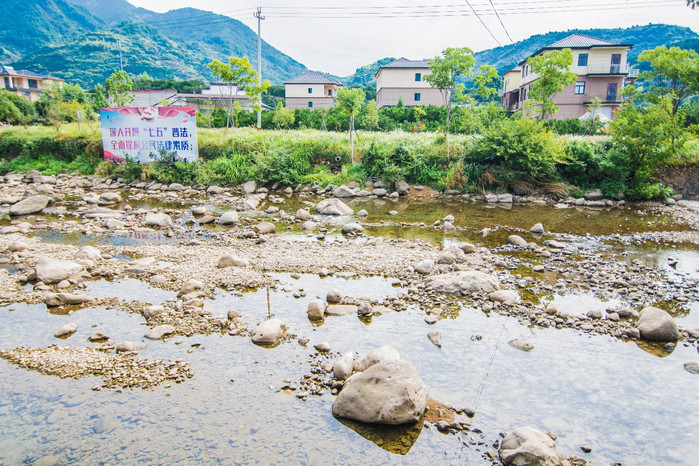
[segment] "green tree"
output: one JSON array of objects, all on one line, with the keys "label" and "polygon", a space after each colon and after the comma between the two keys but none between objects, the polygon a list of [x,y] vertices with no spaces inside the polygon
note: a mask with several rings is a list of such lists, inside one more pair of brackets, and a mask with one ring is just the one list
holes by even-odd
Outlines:
[{"label": "green tree", "polygon": [[684,50],[674,46],[669,49],[664,45],[651,50],[646,50],[641,53],[638,59],[639,62],[648,62],[653,70],[641,72],[640,78],[645,79],[644,92],[651,101],[656,102],[666,96],[670,96],[672,104],[672,111],[673,115],[677,114],[683,104],[691,97],[699,93],[699,54],[693,50]]},{"label": "green tree", "polygon": [[355,129],[354,126],[354,121],[355,117],[361,110],[365,102],[365,98],[366,96],[364,90],[360,88],[347,88],[343,87],[338,90],[337,95],[337,99],[338,106],[342,111],[348,115],[350,119],[349,126],[351,153],[352,162],[354,163],[354,150],[353,146]]},{"label": "green tree", "polygon": [[473,79],[476,89],[476,94],[488,101],[492,97],[498,95],[500,85],[500,78],[496,69],[489,65],[481,65],[478,69]]},{"label": "green tree", "polygon": [[283,127],[288,130],[290,126],[294,124],[295,120],[295,112],[291,109],[285,108],[283,102],[279,101],[275,108],[273,117],[273,121],[277,129]]},{"label": "green tree", "polygon": [[525,105],[529,108],[537,110],[540,118],[544,119],[557,113],[558,107],[552,99],[555,95],[563,91],[564,87],[575,82],[577,75],[569,70],[573,62],[573,55],[571,49],[564,49],[547,52],[541,55],[530,57],[527,61],[527,65],[531,67],[531,72],[540,76],[531,83],[528,94],[529,100]]},{"label": "green tree", "polygon": [[99,84],[92,89],[91,94],[91,103],[92,107],[95,112],[99,112],[99,108],[105,108],[109,106],[106,90],[104,86]]},{"label": "green tree", "polygon": [[376,127],[378,127],[379,121],[379,112],[375,100],[370,100],[367,104],[365,108],[364,119],[364,124],[365,128],[371,131]]},{"label": "green tree", "polygon": [[0,91],[0,122],[4,121],[8,124],[19,124],[22,120],[22,113],[19,109],[9,97],[10,92],[4,91]]},{"label": "green tree", "polygon": [[133,101],[134,97],[131,93],[134,87],[133,79],[123,70],[119,71],[115,70],[107,79],[105,82],[105,87],[109,97],[116,107],[123,107],[129,104]]},{"label": "green tree", "polygon": [[244,110],[238,101],[234,101],[232,106],[231,108],[231,112],[233,128],[238,126],[238,121],[240,114],[244,112]]},{"label": "green tree", "polygon": [[218,78],[223,82],[229,85],[230,93],[230,98],[227,106],[226,133],[230,126],[233,103],[233,84],[244,91],[250,100],[251,108],[255,111],[261,111],[261,102],[260,95],[266,93],[270,85],[267,80],[258,85],[258,73],[252,67],[247,57],[240,58],[236,57],[229,57],[228,63],[224,63],[218,60],[211,61],[208,65],[213,75]]},{"label": "green tree", "polygon": [[473,51],[467,47],[461,48],[448,48],[443,51],[441,56],[436,57],[429,63],[430,74],[424,75],[424,80],[429,83],[432,87],[440,90],[447,110],[445,130],[445,140],[448,136],[451,116],[452,98],[452,92],[457,81],[466,76],[471,74],[471,69],[475,64],[475,60],[473,56]]}]

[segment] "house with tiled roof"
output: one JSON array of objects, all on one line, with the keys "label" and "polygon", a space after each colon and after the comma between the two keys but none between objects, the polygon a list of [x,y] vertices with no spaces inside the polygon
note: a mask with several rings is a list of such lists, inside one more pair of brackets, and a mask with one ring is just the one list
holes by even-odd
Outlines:
[{"label": "house with tiled roof", "polygon": [[404,105],[410,107],[420,105],[427,105],[444,106],[443,96],[439,89],[434,88],[423,78],[430,73],[429,66],[431,60],[427,59],[421,60],[411,60],[404,58],[400,58],[379,68],[376,74],[377,108],[396,106],[401,99]]},{"label": "house with tiled roof", "polygon": [[329,108],[334,107],[337,94],[337,90],[344,86],[340,82],[322,73],[313,71],[308,71],[284,83],[285,87],[285,98],[286,108],[293,109],[310,108],[308,109]]},{"label": "house with tiled roof", "polygon": [[[626,85],[633,83],[637,70],[630,70],[628,62],[628,53],[632,44],[620,44],[580,34],[573,34],[539,50],[529,57],[542,55],[554,50],[571,49],[573,56],[573,63],[570,70],[577,74],[576,82],[564,88],[563,92],[554,96],[553,100],[559,107],[558,112],[550,118],[559,119],[579,118],[587,113],[590,105],[598,98],[601,103],[599,114],[608,119],[614,119],[614,110],[619,108],[623,103],[621,89]],[[528,93],[531,85],[540,77],[532,72],[526,58],[515,68],[504,74],[504,85],[501,101],[502,107],[509,110],[520,110],[529,99]]]},{"label": "house with tiled roof", "polygon": [[0,65],[0,89],[4,89],[21,97],[30,102],[36,102],[43,91],[48,89],[55,84],[62,85],[64,80],[50,75],[37,73],[27,70],[14,70],[14,67]]}]

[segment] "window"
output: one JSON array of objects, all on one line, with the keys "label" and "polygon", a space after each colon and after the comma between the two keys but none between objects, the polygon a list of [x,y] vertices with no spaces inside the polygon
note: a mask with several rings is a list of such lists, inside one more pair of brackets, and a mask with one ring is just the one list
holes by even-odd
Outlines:
[{"label": "window", "polygon": [[585,88],[586,82],[584,81],[577,81],[575,85],[575,93],[576,95],[580,95],[585,94]]},{"label": "window", "polygon": [[526,99],[527,88],[522,88],[521,99],[523,101],[527,100]]},{"label": "window", "polygon": [[414,101],[419,102],[421,99],[421,93],[414,93]]},{"label": "window", "polygon": [[332,89],[329,89],[328,92],[328,96],[332,96]]},{"label": "window", "polygon": [[37,80],[33,79],[28,79],[28,87],[31,89],[38,89],[38,84]]},{"label": "window", "polygon": [[314,102],[310,101],[308,103],[308,108],[313,108],[313,103]]},{"label": "window", "polygon": [[310,86],[308,89],[308,93],[311,94],[312,93],[312,89]]},{"label": "window", "polygon": [[10,89],[12,87],[10,82],[10,78],[8,77],[4,77],[4,80],[5,88]]},{"label": "window", "polygon": [[587,66],[588,64],[588,54],[586,53],[580,53],[578,56],[578,66]]},{"label": "window", "polygon": [[415,80],[416,82],[420,82],[421,80],[421,73],[415,73]]}]

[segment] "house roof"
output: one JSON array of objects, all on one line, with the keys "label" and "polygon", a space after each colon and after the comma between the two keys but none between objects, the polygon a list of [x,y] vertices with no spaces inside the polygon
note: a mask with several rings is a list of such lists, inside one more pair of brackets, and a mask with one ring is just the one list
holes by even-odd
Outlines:
[{"label": "house roof", "polygon": [[340,82],[322,73],[314,71],[307,71],[296,77],[290,80],[285,82],[284,84],[324,84],[343,85]]},{"label": "house roof", "polygon": [[31,78],[44,79],[50,79],[61,80],[61,79],[51,75],[47,74],[43,74],[37,73],[27,70],[14,70],[14,68],[9,66],[0,66],[0,74],[15,76],[19,76]]},{"label": "house roof", "polygon": [[431,59],[415,60],[410,60],[403,57],[400,58],[380,67],[379,69],[386,68],[428,68],[429,64],[432,60]]},{"label": "house roof", "polygon": [[621,45],[616,43],[576,33],[558,41],[546,47],[547,48],[568,48],[583,47],[606,46]]}]

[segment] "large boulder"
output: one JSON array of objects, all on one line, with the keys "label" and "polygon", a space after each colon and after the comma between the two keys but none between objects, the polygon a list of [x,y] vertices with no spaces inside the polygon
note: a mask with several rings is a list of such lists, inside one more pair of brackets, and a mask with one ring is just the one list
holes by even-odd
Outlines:
[{"label": "large boulder", "polygon": [[145,224],[149,226],[164,227],[169,227],[173,225],[172,219],[167,214],[160,212],[156,213],[148,213],[145,218]]},{"label": "large boulder", "polygon": [[159,325],[150,329],[145,336],[147,338],[153,340],[160,340],[169,335],[174,334],[176,330],[174,326],[167,324],[162,324],[164,325]]},{"label": "large boulder", "polygon": [[346,198],[353,197],[355,196],[355,192],[351,189],[348,187],[344,185],[343,185],[339,187],[333,192],[333,197],[340,198]]},{"label": "large boulder", "polygon": [[318,300],[313,300],[308,304],[307,309],[307,314],[309,319],[314,320],[319,320],[323,318],[325,314],[326,304],[324,301],[317,299]]},{"label": "large boulder", "polygon": [[646,307],[641,312],[637,323],[637,327],[643,339],[654,341],[668,342],[677,341],[679,337],[677,325],[673,318],[667,312],[655,307]]},{"label": "large boulder", "polygon": [[333,368],[333,375],[335,379],[340,380],[344,380],[351,376],[354,370],[354,357],[352,352],[348,352],[344,354],[343,353],[342,357],[335,362]]},{"label": "large boulder", "polygon": [[387,345],[375,349],[368,352],[364,355],[355,363],[354,367],[358,372],[364,371],[370,367],[381,362],[392,360],[400,360],[400,355],[398,351],[392,347]]},{"label": "large boulder", "polygon": [[59,329],[55,332],[54,337],[59,338],[66,338],[70,336],[76,332],[78,327],[77,328],[77,324],[71,323],[70,324],[66,324],[64,325]]},{"label": "large boulder", "polygon": [[478,271],[460,271],[451,273],[437,275],[429,277],[426,281],[426,286],[428,291],[435,291],[447,294],[467,295],[480,292],[491,293],[496,291],[501,288],[499,281],[495,276]]},{"label": "large boulder", "polygon": [[526,426],[517,429],[506,436],[502,441],[499,452],[501,459],[504,465],[526,466],[530,465],[535,466],[552,466],[561,464],[561,460],[556,452],[555,442],[546,434],[530,426]]},{"label": "large boulder", "polygon": [[103,192],[99,197],[97,201],[98,205],[107,205],[116,204],[122,202],[122,199],[119,193],[115,192]]},{"label": "large boulder", "polygon": [[48,206],[50,198],[44,195],[35,195],[22,200],[12,205],[9,212],[11,216],[17,216],[33,214],[41,211]]},{"label": "large boulder", "polygon": [[82,271],[83,270],[83,266],[75,262],[44,257],[39,259],[35,266],[35,273],[38,281],[40,281],[46,284],[57,283],[70,277]]},{"label": "large boulder", "polygon": [[508,238],[508,243],[519,247],[526,247],[528,243],[521,236],[515,235],[510,235]]},{"label": "large boulder", "polygon": [[303,221],[310,220],[312,217],[308,210],[300,208],[299,208],[296,213],[296,219]]},{"label": "large boulder", "polygon": [[424,413],[429,396],[427,389],[415,368],[409,362],[397,360],[390,360],[375,365],[363,372],[354,375],[346,381],[332,408],[333,415],[362,422],[395,425],[414,423],[420,420]]},{"label": "large boulder", "polygon": [[395,185],[396,193],[397,191],[399,195],[405,195],[409,194],[410,190],[410,186],[409,185],[405,180],[400,180],[402,181],[398,181]]},{"label": "large boulder", "polygon": [[49,307],[53,307],[67,305],[76,305],[88,303],[94,301],[94,298],[84,295],[80,295],[68,293],[49,293],[45,299],[45,304]]},{"label": "large boulder", "polygon": [[346,224],[342,226],[341,231],[344,234],[358,234],[362,232],[363,232],[363,228],[360,224],[355,222],[351,222]]},{"label": "large boulder", "polygon": [[274,318],[262,322],[255,327],[251,334],[252,342],[256,344],[266,346],[275,344],[286,335],[287,327],[281,320]]},{"label": "large boulder", "polygon": [[235,267],[245,267],[249,265],[248,260],[226,253],[221,256],[218,261],[217,266],[218,268]]},{"label": "large boulder", "polygon": [[434,269],[434,262],[431,260],[423,260],[414,266],[415,271],[420,274],[427,275],[431,273]]},{"label": "large boulder", "polygon": [[521,301],[520,297],[517,291],[513,290],[497,290],[496,292],[490,293],[488,297],[490,301],[497,302],[505,304],[513,304]]},{"label": "large boulder", "polygon": [[85,245],[76,253],[75,258],[77,260],[93,260],[98,259],[101,255],[101,251],[97,248],[93,246]]},{"label": "large boulder", "polygon": [[269,234],[274,233],[276,232],[276,228],[274,224],[269,222],[261,222],[259,223],[253,227],[254,231],[259,234]]},{"label": "large boulder", "polygon": [[231,225],[239,223],[239,217],[237,212],[233,210],[228,210],[219,217],[218,222],[221,225]]},{"label": "large boulder", "polygon": [[315,209],[317,213],[325,215],[336,215],[340,216],[347,215],[353,215],[354,211],[348,206],[344,202],[337,198],[329,198],[323,200],[316,205]]},{"label": "large boulder", "polygon": [[452,246],[440,252],[437,258],[437,264],[447,264],[462,263],[466,261],[466,257],[465,253],[460,247]]}]

